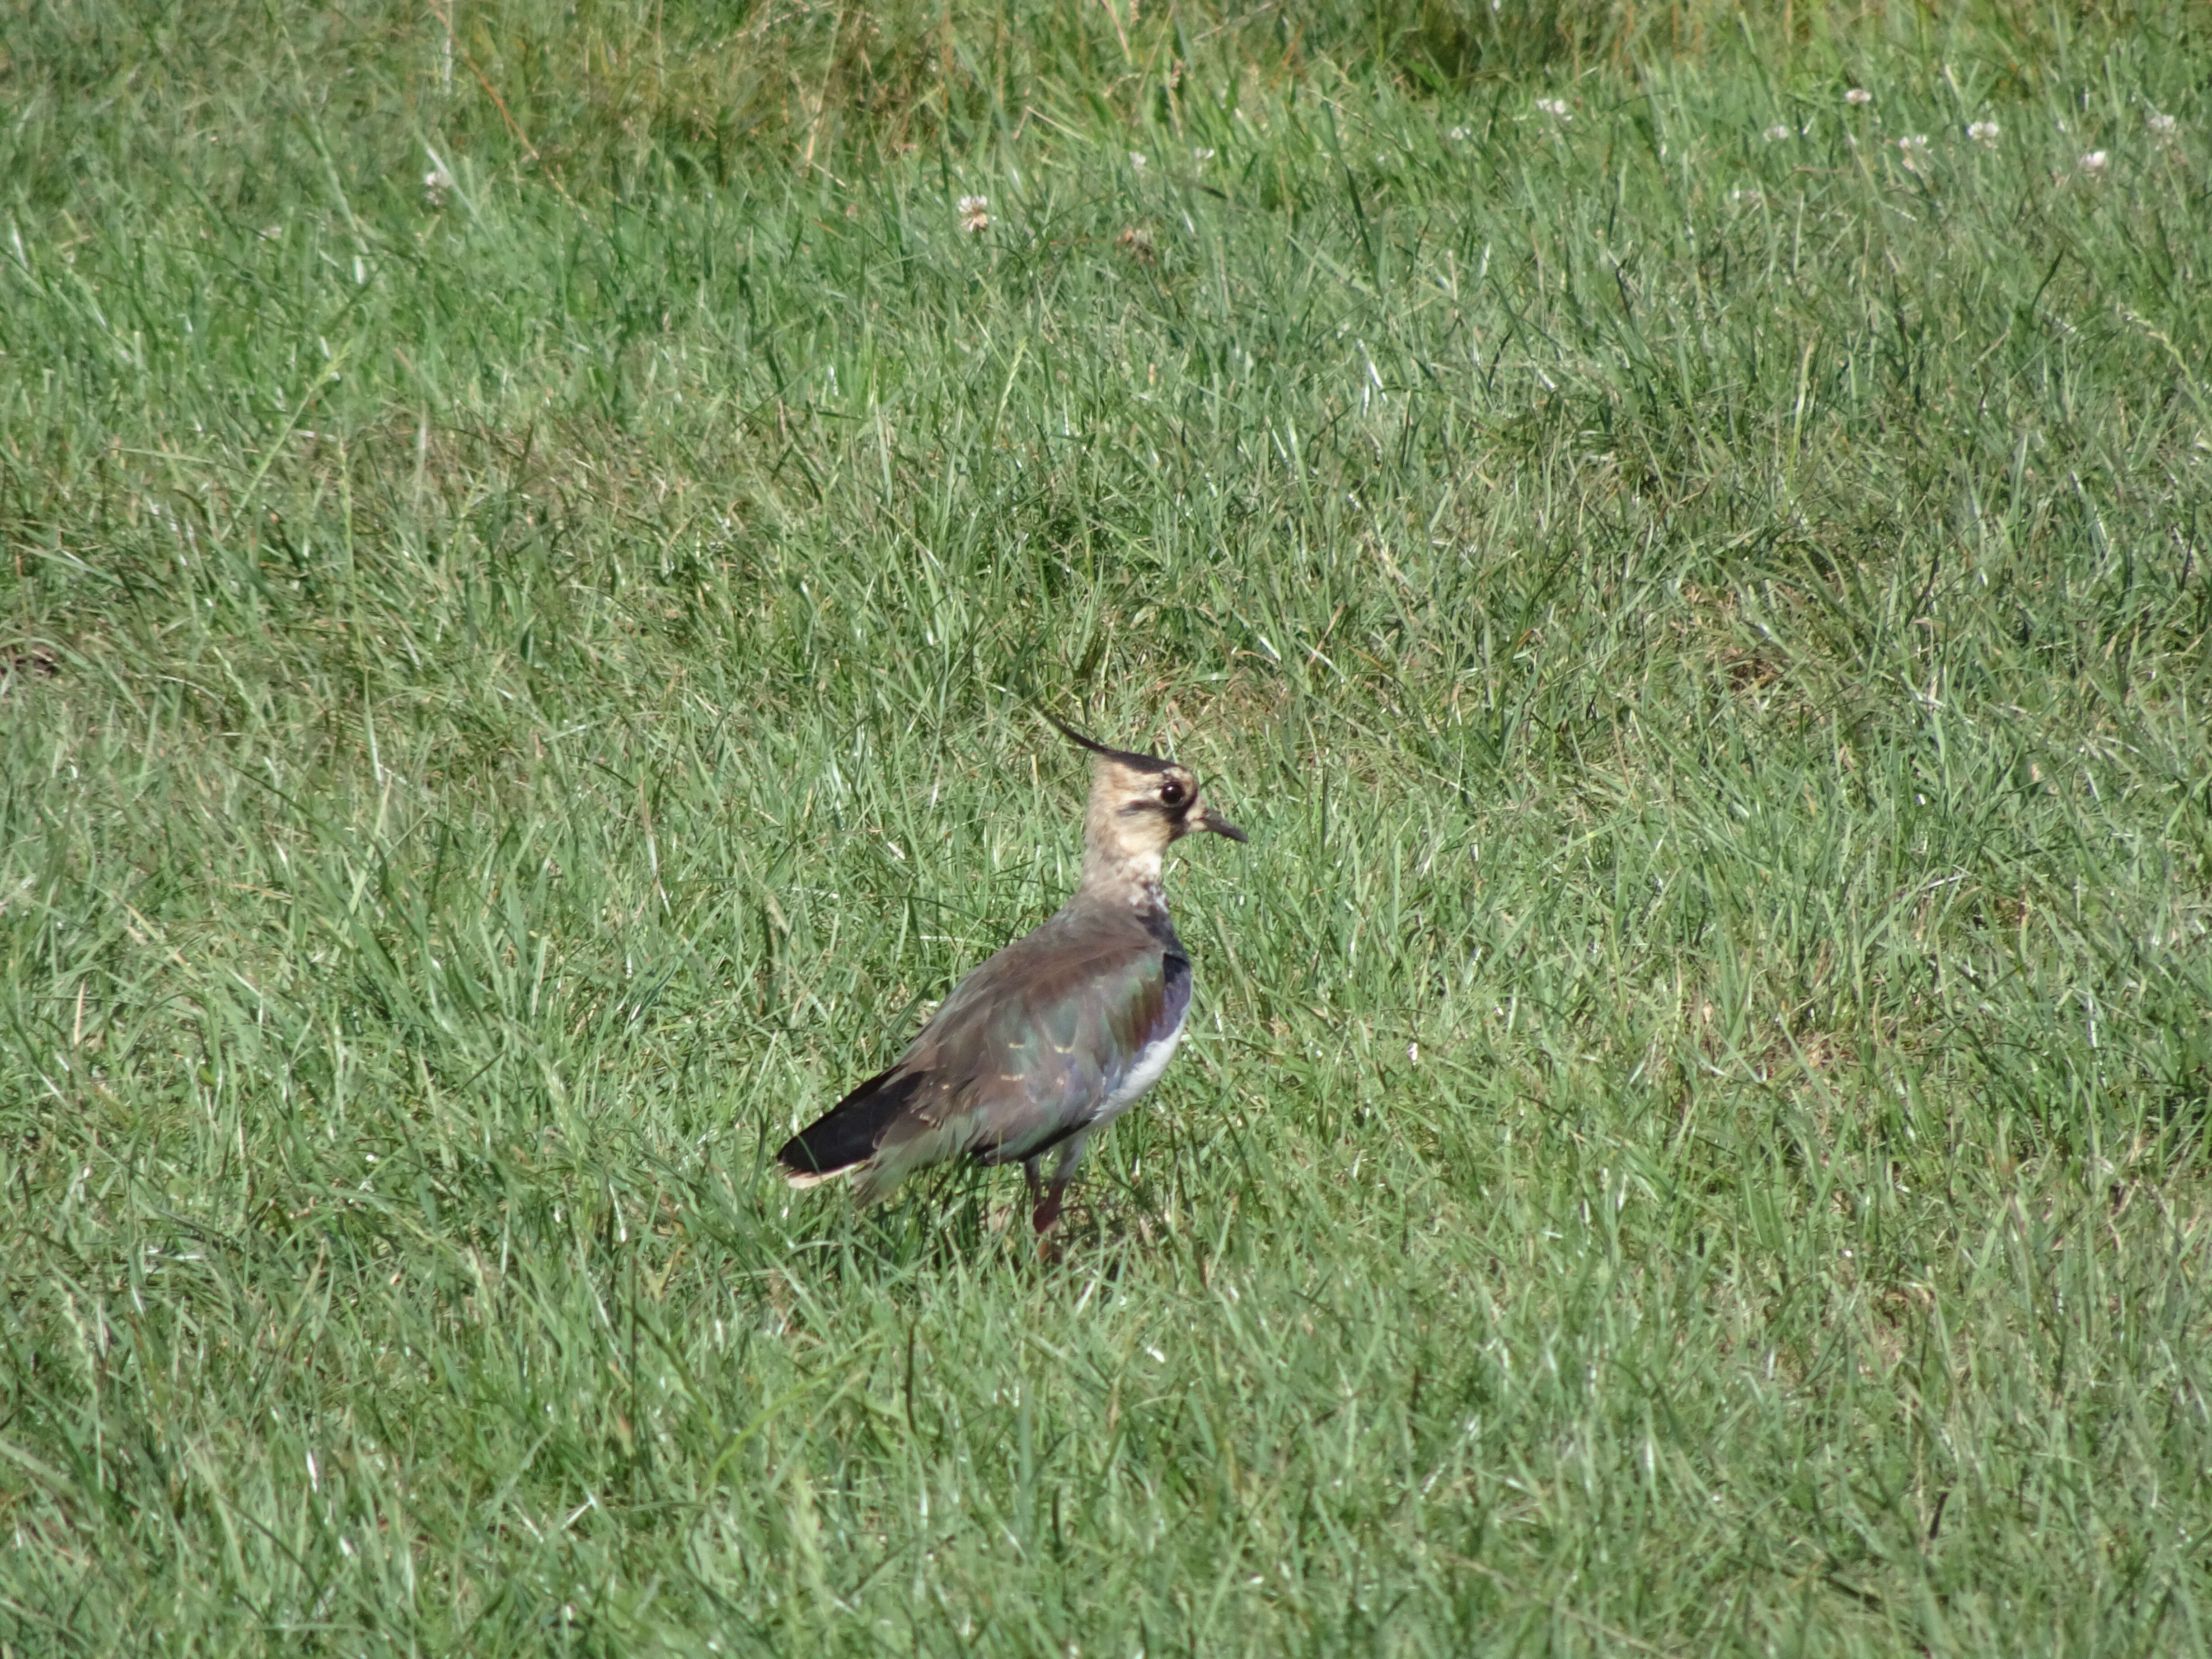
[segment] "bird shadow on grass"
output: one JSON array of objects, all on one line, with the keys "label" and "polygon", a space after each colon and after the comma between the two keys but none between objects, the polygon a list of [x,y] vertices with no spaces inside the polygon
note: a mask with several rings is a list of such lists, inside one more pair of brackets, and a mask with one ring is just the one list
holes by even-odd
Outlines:
[{"label": "bird shadow on grass", "polygon": [[1023,1184],[1007,1180],[1007,1171],[980,1166],[951,1168],[915,1186],[911,1197],[863,1215],[880,1221],[885,1243],[916,1250],[908,1261],[918,1265],[975,1265],[998,1256],[1021,1270],[1077,1271],[1112,1282],[1145,1260],[1187,1255],[1206,1247],[1188,1226],[1172,1220],[1157,1200],[1164,1196],[1151,1182],[1136,1184],[1101,1171],[1072,1185],[1059,1220],[1048,1233],[1038,1236],[1030,1224],[1030,1200]]},{"label": "bird shadow on grass", "polygon": [[1041,1239],[1031,1229],[1027,1190],[1012,1170],[963,1164],[915,1178],[891,1200],[858,1210],[840,1193],[799,1196],[787,1210],[766,1188],[749,1194],[740,1182],[702,1182],[691,1208],[701,1239],[727,1251],[738,1268],[802,1276],[817,1285],[895,1294],[908,1282],[938,1281],[951,1274],[1006,1275],[1013,1280],[1069,1270],[1118,1280],[1141,1255],[1187,1251],[1194,1243],[1121,1182],[1075,1188],[1058,1226]]}]

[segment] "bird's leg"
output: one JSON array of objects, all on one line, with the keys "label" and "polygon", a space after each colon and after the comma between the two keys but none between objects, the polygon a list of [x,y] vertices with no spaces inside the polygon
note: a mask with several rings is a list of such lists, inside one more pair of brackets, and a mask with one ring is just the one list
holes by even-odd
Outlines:
[{"label": "bird's leg", "polygon": [[1034,1215],[1042,1206],[1042,1191],[1039,1158],[1031,1158],[1023,1161],[1023,1170]]},{"label": "bird's leg", "polygon": [[1034,1230],[1041,1236],[1045,1234],[1054,1225],[1061,1212],[1063,1198],[1067,1184],[1066,1177],[1056,1175],[1043,1195],[1033,1206],[1032,1219]]},{"label": "bird's leg", "polygon": [[1056,1223],[1061,1213],[1064,1196],[1083,1155],[1089,1136],[1088,1130],[1079,1133],[1063,1144],[1055,1163],[1054,1171],[1042,1199],[1034,1203],[1032,1224],[1038,1235],[1043,1235]]}]

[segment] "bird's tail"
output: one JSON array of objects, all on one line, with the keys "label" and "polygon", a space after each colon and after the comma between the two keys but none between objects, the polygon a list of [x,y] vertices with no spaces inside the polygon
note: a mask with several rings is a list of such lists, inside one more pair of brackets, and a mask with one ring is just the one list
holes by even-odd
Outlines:
[{"label": "bird's tail", "polygon": [[907,1106],[921,1079],[912,1073],[895,1076],[895,1067],[860,1084],[834,1107],[787,1142],[776,1154],[793,1188],[805,1188],[852,1173],[866,1164],[881,1146],[886,1131]]}]

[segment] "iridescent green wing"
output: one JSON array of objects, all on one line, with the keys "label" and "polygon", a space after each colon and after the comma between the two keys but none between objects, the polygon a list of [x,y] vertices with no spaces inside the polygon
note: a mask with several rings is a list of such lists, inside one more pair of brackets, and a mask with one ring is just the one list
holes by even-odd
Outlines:
[{"label": "iridescent green wing", "polygon": [[1132,916],[1064,915],[1000,953],[961,982],[900,1064],[927,1073],[929,1096],[886,1140],[886,1150],[904,1140],[898,1162],[911,1166],[964,1152],[992,1164],[1030,1158],[1093,1122],[1150,1045],[1172,1036],[1182,1020],[1189,996],[1189,968],[1170,933],[1161,939]]}]

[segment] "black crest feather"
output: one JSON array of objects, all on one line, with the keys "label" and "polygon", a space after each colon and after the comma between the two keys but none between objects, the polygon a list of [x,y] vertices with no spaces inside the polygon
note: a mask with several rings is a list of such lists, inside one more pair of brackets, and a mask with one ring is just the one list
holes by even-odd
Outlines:
[{"label": "black crest feather", "polygon": [[1158,773],[1170,770],[1173,763],[1153,756],[1110,748],[1078,732],[1054,715],[1047,713],[1045,717],[1070,740],[1083,749],[1134,769]]}]

